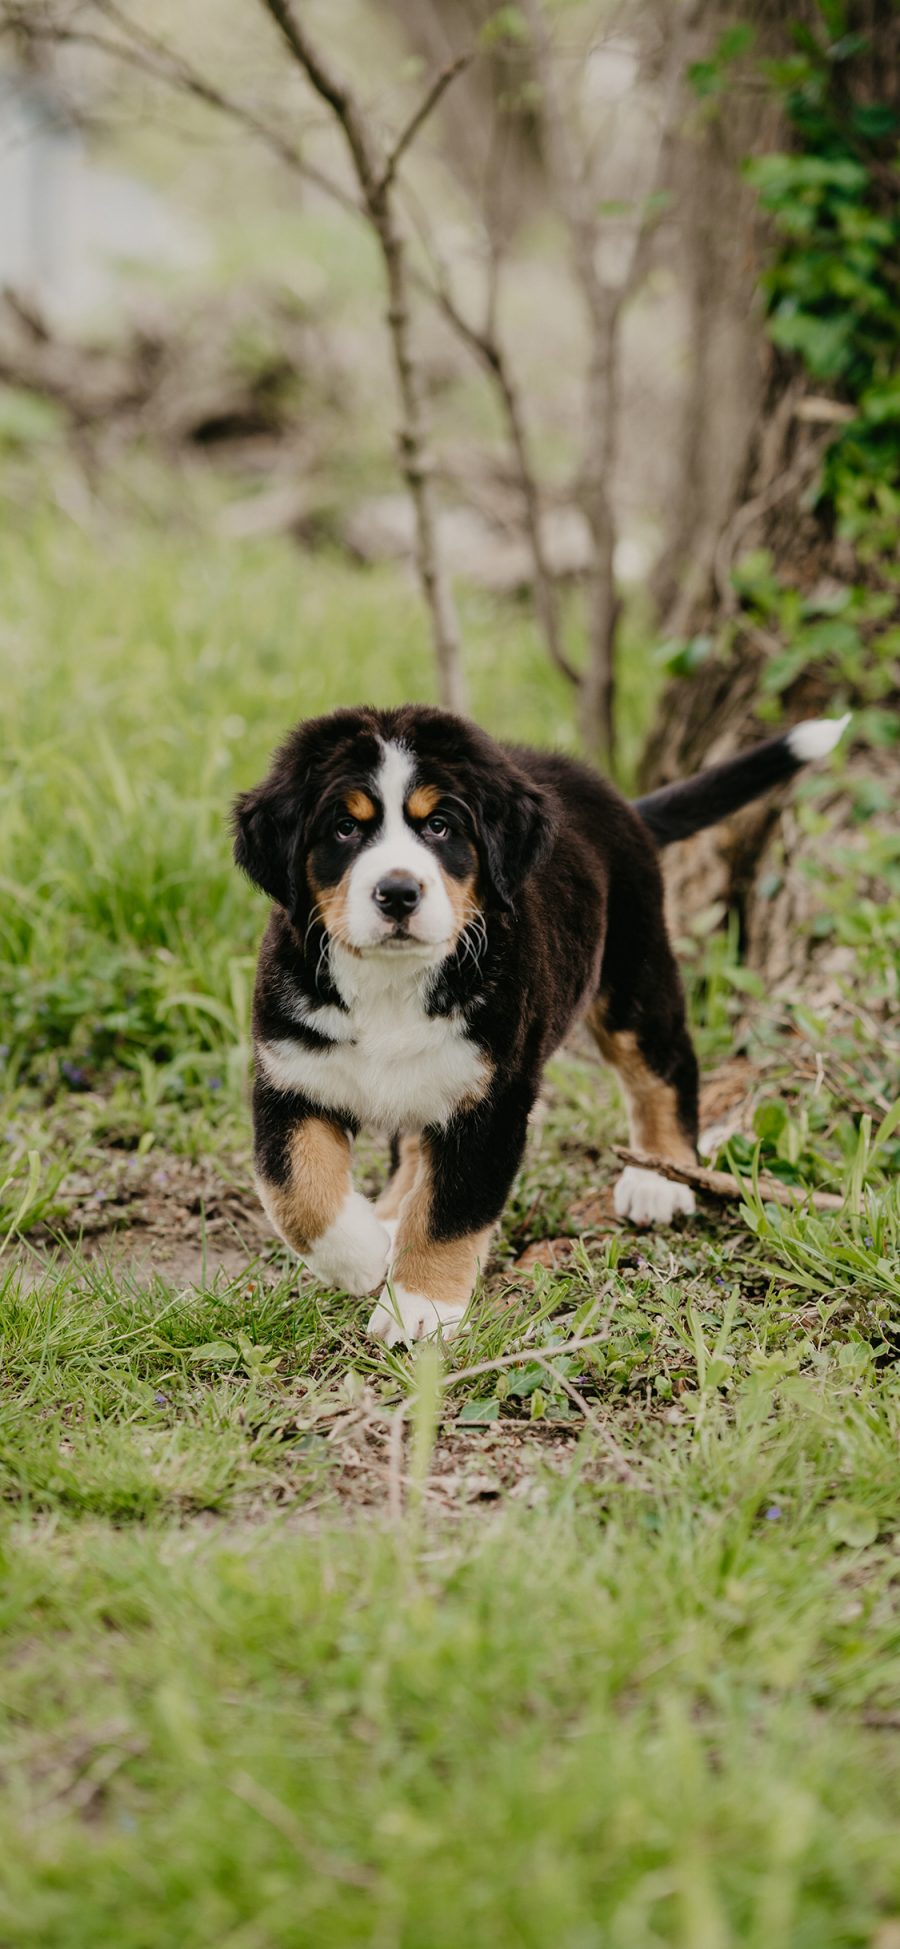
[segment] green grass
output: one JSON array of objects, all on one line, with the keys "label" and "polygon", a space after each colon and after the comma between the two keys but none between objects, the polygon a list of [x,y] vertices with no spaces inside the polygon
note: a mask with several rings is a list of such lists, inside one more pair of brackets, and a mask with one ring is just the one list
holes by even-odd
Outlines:
[{"label": "green grass", "polygon": [[[415,1507],[392,1529],[380,1510],[359,1520],[305,1521],[296,1496],[286,1517],[191,1530],[100,1518],[11,1519],[6,1532],[3,1620],[11,1656],[6,1684],[3,1940],[45,1945],[193,1943],[603,1944],[863,1944],[898,1906],[900,1639],[895,1597],[900,1399],[895,1381],[861,1388],[859,1373],[825,1364],[815,1377],[776,1385],[763,1368],[730,1412],[714,1397],[629,1447],[625,1480],[588,1438],[573,1453],[563,1478],[538,1481],[534,1503],[437,1527]],[[204,1442],[193,1434],[198,1475],[205,1474]]]},{"label": "green grass", "polygon": [[[225,812],[291,719],[345,700],[430,694],[423,617],[405,581],[274,544],[220,545],[187,494],[181,524],[113,514],[82,527],[34,506],[9,516],[0,539],[4,743],[0,764],[0,998],[9,1161],[0,1172],[0,1833],[0,1943],[54,1949],[184,1946],[553,1949],[893,1949],[900,1929],[900,1446],[900,1161],[893,1031],[850,1009],[818,1016],[760,993],[725,936],[686,944],[694,1021],[706,1065],[738,1048],[753,1064],[755,1128],[730,1146],[745,1201],[659,1238],[586,1224],[561,1269],[518,1270],[521,1245],[571,1230],[571,1203],[609,1180],[620,1118],[596,1066],[577,1046],[554,1063],[549,1104],[508,1208],[491,1279],[448,1357],[389,1355],[364,1341],[365,1304],[316,1290],[279,1250],[247,1248],[236,1272],[205,1266],[197,1280],[103,1256],[73,1236],[70,1172],[103,1189],[117,1160],[173,1153],[247,1187],[247,1006],[261,904],[231,868]],[[476,713],[497,734],[571,743],[571,700],[544,665],[526,615],[462,593]],[[896,994],[895,894],[863,906],[849,858],[830,863],[815,927],[854,947],[870,1002]],[[796,1187],[844,1193],[837,1215],[764,1205],[753,1188],[758,1166]],[[628,738],[638,738],[642,666],[637,648],[628,669]]]}]

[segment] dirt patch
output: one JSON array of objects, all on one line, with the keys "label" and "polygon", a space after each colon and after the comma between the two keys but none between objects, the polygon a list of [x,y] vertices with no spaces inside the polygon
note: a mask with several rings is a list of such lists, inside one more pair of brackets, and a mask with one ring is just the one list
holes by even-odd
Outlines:
[{"label": "dirt patch", "polygon": [[[286,1416],[282,1426],[284,1463],[276,1482],[244,1509],[245,1517],[263,1521],[275,1506],[301,1523],[316,1522],[323,1511],[367,1509],[394,1521],[419,1500],[428,1515],[457,1519],[471,1510],[486,1511],[510,1499],[532,1506],[543,1502],[551,1492],[553,1476],[564,1473],[586,1425],[581,1417],[505,1420],[484,1427],[458,1421],[456,1404],[448,1399],[423,1479],[416,1479],[411,1424],[400,1403],[386,1401],[376,1390],[365,1388],[352,1406],[337,1411],[325,1402],[312,1414],[308,1400],[297,1422]],[[615,1475],[618,1470],[600,1444],[595,1465],[599,1475]],[[212,1528],[218,1518],[206,1518]]]},{"label": "dirt patch", "polygon": [[155,1153],[144,1158],[108,1151],[98,1154],[89,1171],[81,1170],[64,1179],[59,1190],[59,1210],[52,1223],[39,1226],[29,1235],[29,1243],[43,1254],[61,1243],[78,1247],[85,1259],[124,1269],[141,1284],[158,1274],[177,1286],[210,1285],[219,1275],[231,1280],[276,1243],[252,1188],[210,1163]]}]

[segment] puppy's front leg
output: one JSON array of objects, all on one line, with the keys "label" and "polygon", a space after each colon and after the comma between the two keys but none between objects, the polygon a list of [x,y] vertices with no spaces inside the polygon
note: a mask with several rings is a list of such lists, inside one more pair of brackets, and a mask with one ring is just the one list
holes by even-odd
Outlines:
[{"label": "puppy's front leg", "polygon": [[303,1097],[275,1091],[259,1078],[254,1090],[254,1147],[258,1193],[267,1215],[280,1236],[325,1283],[360,1297],[375,1290],[385,1277],[390,1255],[390,1235],[365,1197],[353,1189],[350,1168],[350,1140],[348,1130]]},{"label": "puppy's front leg", "polygon": [[522,1154],[533,1093],[519,1086],[490,1104],[484,1103],[456,1115],[445,1128],[426,1130],[422,1135],[415,1178],[400,1205],[390,1278],[368,1323],[369,1334],[391,1346],[441,1333],[447,1339],[458,1329],[471,1300],[479,1270],[483,1267],[493,1227],[502,1211]]}]

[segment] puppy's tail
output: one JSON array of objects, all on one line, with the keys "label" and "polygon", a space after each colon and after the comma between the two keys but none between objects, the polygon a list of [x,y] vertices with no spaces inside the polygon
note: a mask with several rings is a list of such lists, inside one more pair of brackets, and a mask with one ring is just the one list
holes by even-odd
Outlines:
[{"label": "puppy's tail", "polygon": [[817,719],[801,722],[785,733],[760,744],[735,759],[702,772],[690,780],[668,785],[632,803],[650,830],[658,846],[664,847],[714,824],[793,775],[805,765],[828,754],[836,746],[850,720],[850,713],[838,720]]}]

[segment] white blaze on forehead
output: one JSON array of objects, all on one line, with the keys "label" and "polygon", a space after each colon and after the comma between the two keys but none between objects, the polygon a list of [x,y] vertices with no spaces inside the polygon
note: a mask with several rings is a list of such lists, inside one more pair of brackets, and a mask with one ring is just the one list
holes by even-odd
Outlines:
[{"label": "white blaze on forehead", "polygon": [[412,753],[404,745],[392,741],[383,744],[383,756],[372,784],[383,809],[374,841],[366,846],[350,871],[346,906],[347,936],[350,945],[358,948],[375,947],[390,933],[372,898],[375,887],[385,875],[396,872],[410,873],[421,889],[421,901],[408,926],[411,937],[426,947],[449,946],[454,933],[454,915],[435,856],[407,822],[404,809],[413,786],[416,764]]},{"label": "white blaze on forehead", "polygon": [[383,837],[401,838],[405,835],[413,837],[404,817],[404,806],[412,788],[415,766],[413,756],[404,745],[392,742],[383,746],[384,755],[375,778],[375,785],[384,810]]}]

